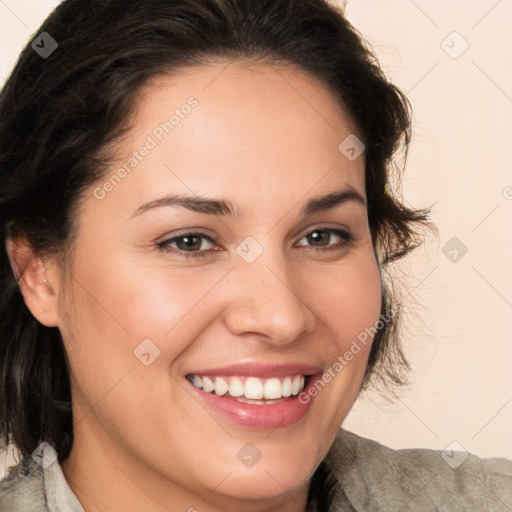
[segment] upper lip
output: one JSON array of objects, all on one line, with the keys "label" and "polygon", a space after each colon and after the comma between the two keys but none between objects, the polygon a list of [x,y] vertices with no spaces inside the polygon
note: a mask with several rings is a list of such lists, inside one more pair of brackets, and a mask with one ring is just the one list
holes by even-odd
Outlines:
[{"label": "upper lip", "polygon": [[208,375],[227,376],[231,375],[246,376],[251,376],[264,378],[277,377],[284,377],[294,375],[314,375],[320,373],[323,369],[319,366],[296,362],[292,362],[284,364],[267,364],[255,362],[234,364],[221,367],[203,369],[190,372],[187,372],[187,375]]}]

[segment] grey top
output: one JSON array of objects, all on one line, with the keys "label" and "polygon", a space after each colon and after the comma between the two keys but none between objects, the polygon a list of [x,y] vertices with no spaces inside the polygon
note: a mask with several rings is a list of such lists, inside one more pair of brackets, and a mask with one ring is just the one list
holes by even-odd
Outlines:
[{"label": "grey top", "polygon": [[[308,511],[317,512],[376,512],[423,511],[512,512],[512,461],[501,458],[484,459],[461,452],[443,452],[425,449],[393,450],[374,441],[363,438],[341,429],[335,441],[313,479],[310,492]],[[0,512],[85,512],[66,481],[58,461],[44,469],[30,457],[11,469],[0,483]]]}]

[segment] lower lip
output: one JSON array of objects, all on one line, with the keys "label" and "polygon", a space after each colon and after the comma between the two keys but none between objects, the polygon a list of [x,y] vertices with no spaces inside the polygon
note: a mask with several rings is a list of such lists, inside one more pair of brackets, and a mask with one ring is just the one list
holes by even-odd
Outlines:
[{"label": "lower lip", "polygon": [[303,393],[307,393],[308,389],[320,378],[320,375],[314,375],[309,378],[308,386],[297,396],[277,404],[261,405],[247,404],[239,402],[234,399],[216,395],[202,390],[189,383],[198,395],[210,409],[238,425],[255,429],[269,429],[284,428],[297,422],[305,416],[311,406],[312,400],[310,395],[307,403],[301,403],[298,398]]}]

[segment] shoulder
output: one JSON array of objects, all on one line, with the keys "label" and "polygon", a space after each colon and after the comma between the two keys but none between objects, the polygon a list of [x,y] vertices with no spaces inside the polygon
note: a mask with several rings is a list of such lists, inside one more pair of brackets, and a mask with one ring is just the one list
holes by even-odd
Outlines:
[{"label": "shoulder", "polygon": [[512,506],[512,461],[500,458],[484,459],[465,452],[444,452],[428,449],[408,449],[394,450],[375,441],[358,436],[345,430],[340,431],[325,460],[333,481],[332,494],[350,502],[355,510],[456,510],[510,510]]},{"label": "shoulder", "polygon": [[22,459],[18,465],[9,469],[6,475],[0,482],[0,511],[5,512],[23,512],[29,510],[35,512],[43,512],[47,511],[44,488],[43,475],[43,470],[39,465],[29,459]]}]

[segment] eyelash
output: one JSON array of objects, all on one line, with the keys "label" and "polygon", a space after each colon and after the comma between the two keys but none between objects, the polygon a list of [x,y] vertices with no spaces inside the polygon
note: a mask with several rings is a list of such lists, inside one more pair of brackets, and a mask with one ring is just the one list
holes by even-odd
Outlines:
[{"label": "eyelash", "polygon": [[[212,250],[192,251],[183,251],[179,249],[169,248],[168,244],[172,243],[180,239],[193,236],[202,237],[215,245],[215,240],[203,233],[199,232],[187,232],[158,243],[157,248],[161,251],[168,253],[176,253],[186,258],[195,258],[207,256]],[[326,232],[330,234],[333,234],[341,238],[341,242],[332,246],[313,248],[313,250],[322,251],[330,251],[343,249],[349,247],[354,242],[354,238],[348,231],[331,228],[317,228],[306,233],[301,239],[316,232]]]}]

